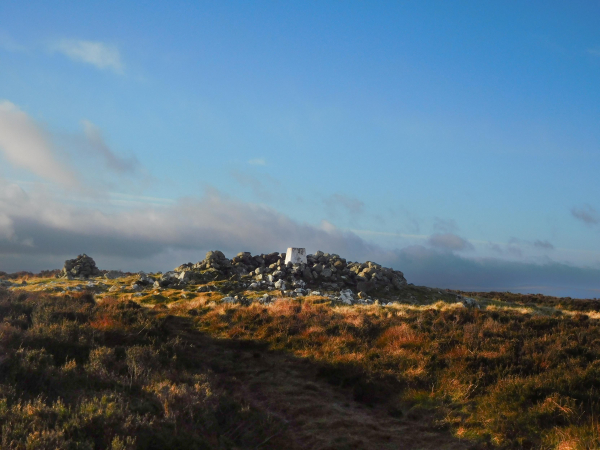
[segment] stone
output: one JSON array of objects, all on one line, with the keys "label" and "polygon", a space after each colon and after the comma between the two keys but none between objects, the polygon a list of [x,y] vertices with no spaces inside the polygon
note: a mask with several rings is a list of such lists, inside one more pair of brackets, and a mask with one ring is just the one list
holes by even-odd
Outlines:
[{"label": "stone", "polygon": [[83,277],[81,278],[95,277],[101,275],[100,271],[97,267],[93,259],[85,254],[83,254],[74,259],[65,261],[61,274],[62,277]]},{"label": "stone", "polygon": [[275,288],[280,290],[285,291],[286,287],[286,285],[284,281],[283,280],[279,280],[274,284]]},{"label": "stone", "polygon": [[309,267],[305,267],[302,271],[302,275],[305,280],[310,281],[313,279],[312,273]]},{"label": "stone", "polygon": [[473,308],[480,309],[481,307],[479,303],[476,299],[469,297],[465,297],[462,299],[462,303],[465,307],[469,308]]},{"label": "stone", "polygon": [[110,271],[109,271],[103,276],[107,279],[115,279],[122,278],[126,276],[126,274],[121,271],[112,270]]},{"label": "stone", "polygon": [[354,295],[352,291],[353,290],[347,289],[340,291],[340,293],[339,300],[346,304],[350,305],[354,303]]},{"label": "stone", "polygon": [[290,263],[295,264],[307,264],[306,248],[295,248],[291,247],[287,249],[285,261],[286,264]]}]

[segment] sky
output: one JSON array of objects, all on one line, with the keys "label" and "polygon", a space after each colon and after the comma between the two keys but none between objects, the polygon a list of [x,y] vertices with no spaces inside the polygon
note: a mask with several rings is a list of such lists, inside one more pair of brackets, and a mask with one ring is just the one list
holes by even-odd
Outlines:
[{"label": "sky", "polygon": [[355,261],[371,260],[404,272],[408,282],[443,288],[508,291],[588,298],[600,298],[600,35],[598,2],[360,1],[172,1],[136,2],[0,1],[0,271],[59,269],[65,260],[87,252],[102,269],[165,271],[185,262],[202,260],[207,250],[220,249],[230,257],[241,251],[267,253],[293,246],[330,252]]}]

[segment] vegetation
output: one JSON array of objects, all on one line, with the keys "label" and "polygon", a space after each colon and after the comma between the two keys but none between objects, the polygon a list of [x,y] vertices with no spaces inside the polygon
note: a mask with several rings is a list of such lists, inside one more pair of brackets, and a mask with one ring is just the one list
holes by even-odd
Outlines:
[{"label": "vegetation", "polygon": [[192,358],[188,348],[165,326],[170,316],[145,310],[133,302],[121,302],[108,298],[96,305],[90,294],[56,297],[0,291],[0,407],[1,443],[2,449],[119,449],[148,448],[165,449],[254,448],[281,427],[275,420],[233,398],[214,385],[213,375],[203,369],[197,358]]},{"label": "vegetation", "polygon": [[[420,424],[437,433],[437,441],[420,443],[421,448],[581,449],[600,448],[600,326],[597,302],[503,293],[472,293],[482,308],[466,308],[449,293],[417,287],[408,287],[410,302],[384,306],[342,306],[324,297],[283,298],[266,305],[255,302],[248,306],[221,303],[222,293],[165,290],[136,297],[124,290],[100,296],[89,292],[54,296],[37,290],[48,289],[49,280],[41,279],[12,291],[0,291],[0,416],[2,448],[257,448],[398,448],[383,446],[384,434],[408,433],[406,424]],[[303,421],[317,416],[319,398],[324,409],[343,393],[358,407],[342,403],[335,407],[363,415],[365,407],[387,429],[358,445],[342,441],[319,442],[316,435],[337,432],[339,417],[326,423],[323,431],[308,429],[296,431],[300,406],[282,406],[286,395],[317,389]],[[300,382],[287,372],[278,382],[272,372],[276,364],[288,364],[304,378]],[[241,379],[256,383],[256,393],[246,387]]]}]

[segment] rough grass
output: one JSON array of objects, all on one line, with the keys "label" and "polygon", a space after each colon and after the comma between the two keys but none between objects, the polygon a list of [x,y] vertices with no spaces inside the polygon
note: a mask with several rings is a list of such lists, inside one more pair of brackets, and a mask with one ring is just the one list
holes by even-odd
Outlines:
[{"label": "rough grass", "polygon": [[150,311],[132,302],[122,302],[109,298],[97,304],[89,294],[55,297],[37,294],[15,293],[0,290],[0,440],[2,449],[160,449],[254,448],[266,439],[281,430],[282,425],[264,413],[232,397],[226,392],[215,386],[214,375],[200,367],[197,359],[189,358],[189,349],[165,325],[170,316],[163,313]]},{"label": "rough grass", "polygon": [[[340,368],[337,372],[331,369],[330,377],[337,383],[357,383],[357,395],[376,403],[382,395],[396,410],[408,415],[435,408],[439,423],[448,426],[456,436],[493,447],[506,448],[596,448],[600,446],[597,418],[600,414],[600,325],[586,315],[560,315],[536,314],[516,308],[481,310],[439,303],[425,307],[406,306],[388,307],[330,307],[309,301],[283,300],[270,307],[255,305],[248,307],[223,305],[201,310],[195,319],[198,327],[210,333],[230,338],[268,341],[273,348],[284,349],[300,356],[329,363]],[[376,386],[390,386],[391,378],[393,389],[378,391]]]},{"label": "rough grass", "polygon": [[[184,317],[206,335],[234,342],[261,342],[269,348],[315,363],[320,381],[350,391],[355,403],[386,410],[389,417],[420,421],[446,429],[455,436],[478,447],[516,449],[600,449],[600,359],[600,312],[599,301],[504,293],[464,293],[477,298],[483,309],[465,309],[452,293],[410,285],[395,306],[335,306],[326,298],[280,299],[270,306],[221,304],[222,292],[195,293],[178,290],[145,291],[142,297],[134,298],[132,292],[119,291],[95,305],[91,295],[49,297],[39,291],[48,288],[50,280],[40,279],[18,290],[33,296],[5,293],[0,305],[0,400],[0,422],[8,424],[2,428],[3,448],[27,448],[27,439],[38,439],[29,448],[142,448],[153,440],[178,448],[195,448],[189,444],[168,441],[176,428],[199,448],[249,448],[279,431],[282,425],[260,409],[251,408],[215,387],[214,375],[192,363],[174,333],[162,323],[168,315]],[[230,437],[228,423],[222,424],[222,404],[227,404],[227,416],[249,425]],[[78,282],[61,280],[50,289],[61,290]],[[90,423],[103,423],[106,432],[99,438]],[[104,281],[110,285],[129,285],[133,279]],[[326,423],[332,433],[341,424],[332,420]],[[344,448],[336,443],[321,448]]]}]

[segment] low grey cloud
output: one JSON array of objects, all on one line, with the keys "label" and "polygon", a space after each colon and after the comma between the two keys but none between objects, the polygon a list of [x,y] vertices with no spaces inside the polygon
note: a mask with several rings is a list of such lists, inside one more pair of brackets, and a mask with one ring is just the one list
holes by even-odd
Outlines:
[{"label": "low grey cloud", "polygon": [[535,246],[534,247],[545,250],[552,250],[555,248],[553,244],[546,240],[535,240],[533,244]]},{"label": "low grey cloud", "polygon": [[338,193],[331,195],[323,200],[324,203],[328,209],[330,214],[335,215],[341,210],[355,217],[363,213],[365,204],[360,200],[354,197]]},{"label": "low grey cloud", "polygon": [[140,164],[136,157],[124,158],[119,156],[114,153],[105,142],[102,132],[96,125],[89,121],[83,119],[82,123],[85,135],[88,142],[93,153],[97,154],[104,162],[107,168],[117,173],[123,174],[126,173],[134,173],[140,166]]},{"label": "low grey cloud", "polygon": [[90,41],[74,39],[64,39],[52,43],[49,47],[51,51],[60,53],[75,61],[81,62],[92,65],[100,69],[107,69],[119,74],[123,72],[124,67],[119,50],[116,46],[97,41]]},{"label": "low grey cloud", "polygon": [[57,157],[48,133],[15,105],[8,101],[0,101],[0,153],[14,166],[30,171],[34,174],[59,185],[72,187],[79,183],[72,169],[65,163],[60,161]]},{"label": "low grey cloud", "polygon": [[[258,252],[283,251],[290,245],[304,246],[313,250],[322,249],[343,254],[372,255],[380,250],[364,241],[354,234],[338,230],[329,224],[318,226],[298,223],[271,208],[230,199],[212,192],[199,199],[183,199],[171,206],[134,208],[110,214],[97,209],[77,207],[54,200],[43,193],[27,194],[15,185],[4,184],[0,190],[0,209],[7,218],[7,228],[21,240],[0,239],[0,258],[3,266],[0,270],[27,269],[15,267],[11,260],[20,255],[19,261],[29,254],[32,267],[39,255],[61,255],[85,252],[113,257],[118,256],[125,258],[150,258],[173,249],[180,251],[215,249],[236,253],[243,250]],[[18,200],[10,193],[20,189],[22,194]],[[26,239],[34,246],[21,244]],[[62,262],[56,259],[57,267]]]},{"label": "low grey cloud", "polygon": [[587,204],[582,207],[573,207],[571,210],[571,214],[577,219],[581,221],[587,225],[596,225],[600,222],[600,218],[597,211],[592,207]]},{"label": "low grey cloud", "polygon": [[473,250],[474,246],[466,240],[455,234],[449,233],[438,233],[430,236],[428,240],[428,244],[433,247],[443,250],[452,251],[456,251]]},{"label": "low grey cloud", "polygon": [[579,267],[553,262],[538,264],[501,260],[496,258],[486,258],[480,259],[466,258],[450,252],[443,252],[421,246],[411,246],[396,252],[396,259],[388,262],[394,267],[403,271],[407,279],[414,284],[456,289],[478,291],[506,291],[526,293],[543,293],[547,295],[568,296],[579,298],[591,298],[600,297],[600,270],[596,268]]}]

